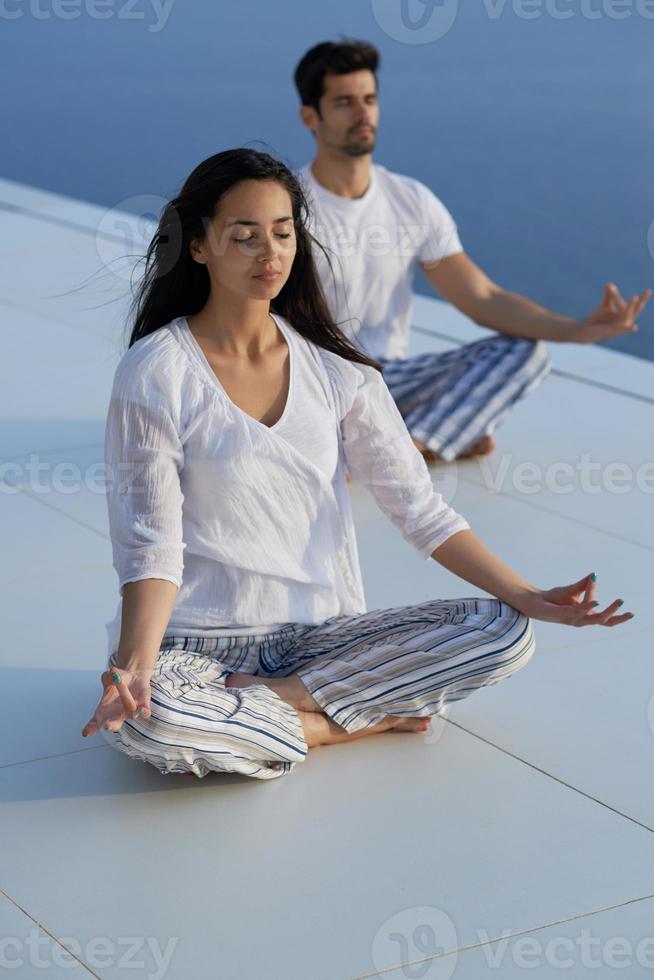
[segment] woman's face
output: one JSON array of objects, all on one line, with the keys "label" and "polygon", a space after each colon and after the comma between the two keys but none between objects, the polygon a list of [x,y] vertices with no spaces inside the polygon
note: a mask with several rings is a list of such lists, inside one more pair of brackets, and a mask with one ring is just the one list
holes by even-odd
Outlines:
[{"label": "woman's face", "polygon": [[[283,185],[274,180],[255,180],[247,179],[235,185],[221,197],[218,210],[212,221],[206,223],[206,235],[203,241],[194,240],[191,244],[191,254],[196,261],[206,264],[210,276],[212,287],[244,295],[250,298],[271,299],[277,296],[289,277],[297,246],[290,195]],[[269,278],[262,278],[265,274],[274,274]]]}]

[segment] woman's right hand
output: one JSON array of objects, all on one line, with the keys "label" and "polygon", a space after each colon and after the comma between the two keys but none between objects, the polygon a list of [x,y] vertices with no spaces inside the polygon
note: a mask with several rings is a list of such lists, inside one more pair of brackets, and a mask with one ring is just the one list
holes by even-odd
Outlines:
[{"label": "woman's right hand", "polygon": [[150,699],[151,691],[150,681],[155,669],[110,667],[101,674],[101,681],[104,691],[92,717],[83,728],[81,734],[85,737],[103,729],[117,731],[127,718],[149,717],[151,713]]}]

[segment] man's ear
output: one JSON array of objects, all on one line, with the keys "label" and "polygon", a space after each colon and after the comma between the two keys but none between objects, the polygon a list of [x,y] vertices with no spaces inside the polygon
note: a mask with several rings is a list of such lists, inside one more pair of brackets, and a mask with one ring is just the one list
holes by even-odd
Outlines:
[{"label": "man's ear", "polygon": [[304,126],[315,134],[317,126],[317,114],[313,106],[301,105],[299,111],[300,118]]}]

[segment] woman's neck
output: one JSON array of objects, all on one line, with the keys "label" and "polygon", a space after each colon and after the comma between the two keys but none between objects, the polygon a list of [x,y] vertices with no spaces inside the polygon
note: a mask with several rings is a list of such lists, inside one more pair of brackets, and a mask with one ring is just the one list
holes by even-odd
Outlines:
[{"label": "woman's neck", "polygon": [[238,310],[222,303],[220,307],[210,299],[199,313],[187,318],[189,328],[195,337],[204,340],[215,353],[239,357],[256,359],[278,344],[278,333],[276,324],[269,311],[269,303],[263,310],[261,302],[249,302]]}]

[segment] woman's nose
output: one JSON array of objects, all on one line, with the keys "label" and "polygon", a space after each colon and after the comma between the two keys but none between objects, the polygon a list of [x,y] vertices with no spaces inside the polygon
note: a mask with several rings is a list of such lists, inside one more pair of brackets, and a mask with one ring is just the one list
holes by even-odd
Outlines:
[{"label": "woman's nose", "polygon": [[274,259],[277,253],[278,243],[271,239],[267,239],[262,242],[258,258],[261,261]]}]

